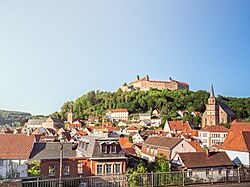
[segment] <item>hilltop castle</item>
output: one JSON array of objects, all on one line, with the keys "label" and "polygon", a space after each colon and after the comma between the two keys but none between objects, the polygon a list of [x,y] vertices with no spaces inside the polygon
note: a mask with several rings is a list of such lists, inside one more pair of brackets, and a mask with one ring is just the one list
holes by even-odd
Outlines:
[{"label": "hilltop castle", "polygon": [[150,80],[148,74],[146,77],[140,78],[141,77],[137,76],[137,80],[136,80],[132,82],[128,85],[121,86],[120,89],[123,91],[130,91],[134,89],[138,89],[142,91],[146,91],[150,89],[151,88],[155,88],[160,90],[165,89],[173,90],[178,89],[189,89],[189,85],[187,83],[174,80],[170,77],[169,81],[168,81]]},{"label": "hilltop castle", "polygon": [[211,87],[210,96],[208,99],[208,103],[206,106],[206,110],[203,114],[202,119],[202,127],[214,125],[229,123],[231,123],[235,118],[236,117],[234,112],[224,103],[220,101],[216,100],[215,96],[214,95],[214,90],[212,85]]}]

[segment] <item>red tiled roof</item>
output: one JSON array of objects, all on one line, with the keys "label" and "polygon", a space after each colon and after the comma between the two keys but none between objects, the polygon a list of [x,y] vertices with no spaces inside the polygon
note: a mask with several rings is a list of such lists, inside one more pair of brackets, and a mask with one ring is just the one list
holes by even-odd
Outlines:
[{"label": "red tiled roof", "polygon": [[179,121],[171,121],[167,122],[169,123],[170,130],[174,130],[174,129],[179,131],[183,131],[187,129],[191,130],[191,128],[188,122],[186,121],[187,122]]},{"label": "red tiled roof", "polygon": [[231,126],[228,134],[224,142],[221,147],[221,149],[231,150],[247,152],[250,152],[250,123],[237,122],[233,122]]},{"label": "red tiled roof", "polygon": [[230,166],[234,166],[234,163],[233,163],[225,152],[210,152],[208,157],[205,152],[188,152],[186,153],[178,153],[180,157],[186,168],[200,168],[213,167]]},{"label": "red tiled roof", "polygon": [[136,153],[134,149],[132,148],[123,148],[121,152],[127,154],[132,155],[136,155]]},{"label": "red tiled roof", "polygon": [[190,85],[185,82],[175,81],[179,84],[183,84],[182,85],[188,86]]},{"label": "red tiled roof", "polygon": [[199,131],[217,132],[227,132],[230,130],[226,128],[227,127],[217,125],[213,125],[211,126],[206,126]]},{"label": "red tiled roof", "polygon": [[199,143],[197,142],[191,141],[193,142],[188,141],[188,142],[191,146],[195,148],[196,152],[202,152],[203,151]]},{"label": "red tiled roof", "polygon": [[109,110],[113,113],[118,112],[128,112],[128,110],[126,109],[113,109],[115,110]]},{"label": "red tiled roof", "polygon": [[132,127],[128,127],[127,130],[137,130],[139,129],[134,126],[130,126]]},{"label": "red tiled roof", "polygon": [[126,142],[129,142],[129,139],[127,138],[119,138],[118,141],[121,147],[123,147]]},{"label": "red tiled roof", "polygon": [[132,148],[133,144],[134,143],[126,142],[124,145],[125,148]]},{"label": "red tiled roof", "polygon": [[0,134],[0,159],[28,159],[32,150],[34,141],[35,141],[35,136],[33,135],[28,136],[25,134]]}]

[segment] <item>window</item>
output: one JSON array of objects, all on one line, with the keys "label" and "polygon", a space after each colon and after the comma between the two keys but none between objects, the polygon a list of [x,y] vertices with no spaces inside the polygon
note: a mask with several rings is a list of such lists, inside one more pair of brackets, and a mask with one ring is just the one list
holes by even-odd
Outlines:
[{"label": "window", "polygon": [[210,169],[206,169],[206,175],[208,178],[211,174],[211,170]]},{"label": "window", "polygon": [[103,172],[103,165],[97,165],[97,174],[102,174]]},{"label": "window", "polygon": [[78,174],[82,174],[83,172],[83,163],[78,163],[77,168],[78,166]]},{"label": "window", "polygon": [[207,133],[203,133],[203,137],[207,137]]},{"label": "window", "polygon": [[12,166],[12,160],[9,160],[8,165],[11,166]]},{"label": "window", "polygon": [[0,161],[0,166],[3,166],[4,162],[1,158]]},{"label": "window", "polygon": [[102,144],[102,153],[107,153],[107,145],[106,144]]},{"label": "window", "polygon": [[115,173],[121,173],[121,164],[115,164]]},{"label": "window", "polygon": [[192,178],[192,171],[191,170],[188,172],[190,178],[191,176]]},{"label": "window", "polygon": [[111,148],[111,152],[114,153],[116,153],[116,145],[114,143]]},{"label": "window", "polygon": [[21,173],[19,172],[16,173],[16,178],[20,178],[21,177]]},{"label": "window", "polygon": [[49,166],[49,176],[55,176],[55,166]]},{"label": "window", "polygon": [[106,174],[110,174],[112,172],[111,168],[112,170],[112,165],[111,164],[107,164],[106,167]]},{"label": "window", "polygon": [[221,175],[222,173],[222,168],[219,168],[218,170],[218,174]]},{"label": "window", "polygon": [[70,175],[70,166],[69,165],[65,165],[64,168],[64,175]]}]

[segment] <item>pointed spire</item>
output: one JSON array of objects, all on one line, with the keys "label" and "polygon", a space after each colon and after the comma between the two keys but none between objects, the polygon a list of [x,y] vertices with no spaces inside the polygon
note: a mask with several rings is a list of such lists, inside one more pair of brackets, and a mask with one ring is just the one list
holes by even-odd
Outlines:
[{"label": "pointed spire", "polygon": [[214,92],[213,85],[211,85],[210,98],[214,98],[215,96],[214,97]]}]

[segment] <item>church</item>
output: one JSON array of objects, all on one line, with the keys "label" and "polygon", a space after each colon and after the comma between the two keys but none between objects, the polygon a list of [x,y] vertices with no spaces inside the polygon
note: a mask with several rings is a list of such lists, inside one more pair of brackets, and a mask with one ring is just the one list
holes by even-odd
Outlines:
[{"label": "church", "polygon": [[208,103],[206,106],[206,110],[203,114],[202,119],[202,127],[221,124],[230,123],[234,120],[236,116],[234,112],[224,103],[220,101],[216,100],[215,96],[214,95],[214,90],[212,85],[211,87],[210,96],[208,99]]}]

